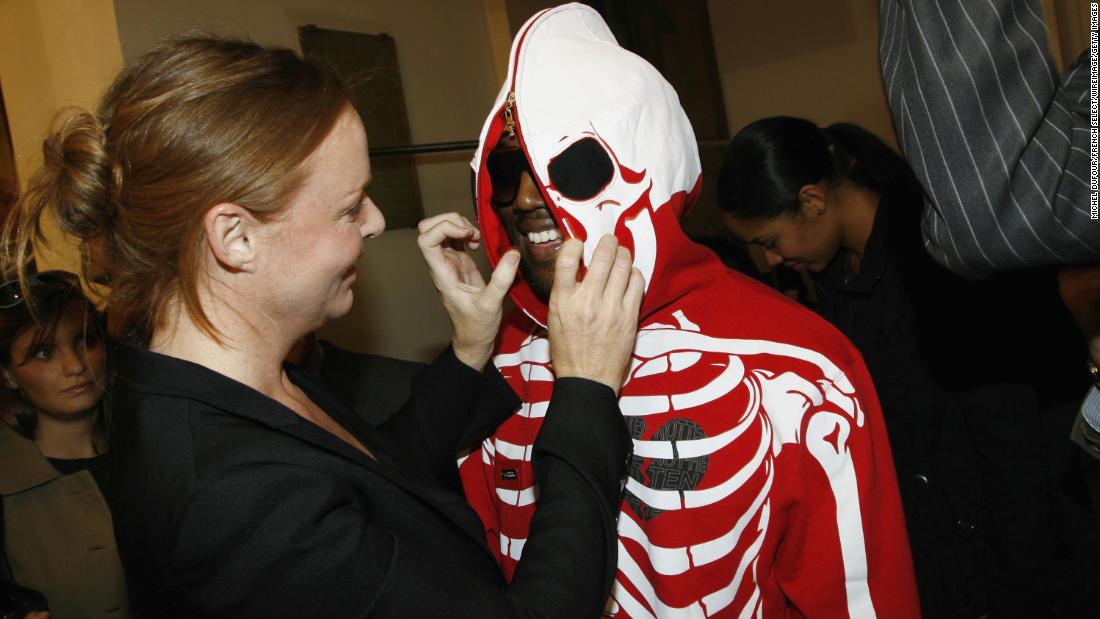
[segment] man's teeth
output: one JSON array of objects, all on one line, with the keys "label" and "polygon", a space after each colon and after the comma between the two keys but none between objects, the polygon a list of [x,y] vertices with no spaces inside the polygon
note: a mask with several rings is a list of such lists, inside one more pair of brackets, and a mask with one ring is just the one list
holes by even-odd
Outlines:
[{"label": "man's teeth", "polygon": [[557,228],[540,232],[530,232],[526,234],[529,242],[536,244],[546,243],[551,241],[560,240],[561,236]]}]

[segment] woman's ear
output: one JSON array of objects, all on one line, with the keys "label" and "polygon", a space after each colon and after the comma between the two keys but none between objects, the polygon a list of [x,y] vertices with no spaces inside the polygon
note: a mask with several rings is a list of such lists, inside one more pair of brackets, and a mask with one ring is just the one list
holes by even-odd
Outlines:
[{"label": "woman's ear", "polygon": [[9,389],[15,390],[19,389],[19,385],[10,371],[7,367],[0,367],[0,376],[2,379],[5,386]]},{"label": "woman's ear", "polygon": [[814,184],[807,184],[800,188],[798,196],[801,214],[805,217],[822,215],[826,209],[826,197],[824,189],[820,184],[816,183]]},{"label": "woman's ear", "polygon": [[223,203],[215,206],[206,213],[203,221],[206,243],[219,264],[232,271],[252,272],[255,268],[257,255],[256,220],[248,210],[236,204],[230,203]]}]

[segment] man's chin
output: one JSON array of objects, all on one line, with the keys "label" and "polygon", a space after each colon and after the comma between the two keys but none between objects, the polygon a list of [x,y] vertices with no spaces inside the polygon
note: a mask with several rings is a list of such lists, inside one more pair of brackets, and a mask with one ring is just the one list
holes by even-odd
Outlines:
[{"label": "man's chin", "polygon": [[553,263],[547,264],[543,263],[535,264],[525,257],[521,260],[520,269],[522,275],[537,298],[544,303],[548,303],[553,283],[554,267]]}]

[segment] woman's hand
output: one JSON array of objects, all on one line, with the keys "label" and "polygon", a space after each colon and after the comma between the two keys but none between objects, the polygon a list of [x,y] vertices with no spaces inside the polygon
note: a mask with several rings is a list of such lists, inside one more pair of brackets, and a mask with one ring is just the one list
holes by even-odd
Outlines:
[{"label": "woman's hand", "polygon": [[576,239],[567,240],[559,250],[549,308],[549,333],[551,357],[557,377],[573,376],[591,379],[609,386],[618,394],[631,358],[635,340],[639,311],[645,287],[644,279],[640,271],[633,267],[629,251],[619,246],[614,236],[606,235],[599,241],[583,281],[576,282],[584,245]]},{"label": "woman's hand", "polygon": [[514,280],[519,261],[519,254],[514,250],[507,252],[496,267],[487,285],[466,249],[475,250],[480,246],[480,231],[458,213],[447,213],[422,220],[418,226],[419,232],[418,243],[431,274],[432,279],[453,327],[452,344],[456,357],[465,364],[479,371],[483,369],[491,356],[502,315],[502,302]]}]

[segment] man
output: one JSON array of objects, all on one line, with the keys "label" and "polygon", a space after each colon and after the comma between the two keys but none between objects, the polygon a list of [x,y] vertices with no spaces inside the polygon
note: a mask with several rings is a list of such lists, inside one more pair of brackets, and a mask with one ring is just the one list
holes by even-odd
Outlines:
[{"label": "man", "polygon": [[619,617],[724,616],[917,617],[919,610],[892,461],[877,399],[861,358],[841,335],[795,303],[723,267],[713,253],[689,241],[679,228],[679,215],[696,198],[700,184],[699,159],[691,128],[670,86],[645,61],[618,47],[599,15],[588,7],[572,4],[540,12],[521,29],[512,50],[508,79],[485,125],[473,163],[478,214],[487,253],[494,264],[512,246],[521,252],[521,276],[511,295],[519,308],[503,326],[494,362],[522,399],[522,407],[460,465],[464,487],[509,578],[517,566],[538,494],[529,456],[552,390],[553,371],[544,328],[556,249],[568,236],[585,241],[586,261],[602,234],[611,233],[628,249],[647,282],[633,362],[621,390],[620,406],[635,440],[619,518],[619,568],[606,614]]},{"label": "man", "polygon": [[923,230],[930,255],[948,268],[967,277],[985,277],[998,272],[1052,265],[1097,263],[1100,259],[1100,224],[1090,208],[1090,107],[1089,54],[1083,52],[1062,76],[1056,74],[1047,48],[1047,32],[1040,0],[991,0],[982,3],[900,0],[880,0],[880,57],[884,84],[902,148],[929,195]]},{"label": "man", "polygon": [[[1100,264],[1100,226],[1090,180],[1091,146],[1090,53],[1085,49],[1063,75],[1056,74],[1049,52],[1042,6],[1038,0],[991,0],[985,3],[899,0],[880,0],[880,56],[883,78],[902,149],[929,195],[923,230],[929,253],[941,264],[966,277],[985,277],[1001,272],[1045,266]],[[1087,453],[1100,457],[1100,288],[1097,283],[1100,266],[1094,266],[1090,275],[1081,270],[1063,279],[1063,298],[1068,292],[1076,302],[1066,305],[1084,331],[1090,352],[1086,363],[1093,380],[1072,435]]]}]

